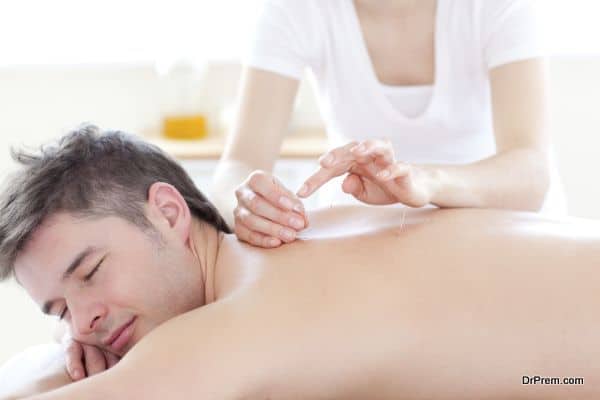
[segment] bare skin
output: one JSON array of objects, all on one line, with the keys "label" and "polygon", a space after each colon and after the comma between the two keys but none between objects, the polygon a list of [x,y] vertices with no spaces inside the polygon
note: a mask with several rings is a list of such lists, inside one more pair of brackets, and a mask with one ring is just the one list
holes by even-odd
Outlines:
[{"label": "bare skin", "polygon": [[[174,318],[152,330],[111,370],[34,399],[178,398],[377,399],[588,399],[600,396],[600,360],[594,350],[600,330],[597,317],[600,246],[600,224],[582,220],[549,220],[529,214],[486,210],[425,210],[408,212],[401,229],[401,210],[384,208],[334,208],[311,213],[312,226],[301,240],[273,250],[263,250],[238,242],[234,235],[218,235],[202,224],[192,223],[191,242],[204,275],[206,305]],[[585,386],[526,386],[521,383],[523,375],[585,378]]]}]

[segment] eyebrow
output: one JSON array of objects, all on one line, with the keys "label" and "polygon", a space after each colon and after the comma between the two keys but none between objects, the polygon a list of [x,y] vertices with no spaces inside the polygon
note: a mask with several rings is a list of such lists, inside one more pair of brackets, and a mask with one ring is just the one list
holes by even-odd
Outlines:
[{"label": "eyebrow", "polygon": [[[63,282],[71,276],[82,264],[85,258],[99,249],[93,246],[89,246],[78,253],[69,265],[65,270],[61,278],[61,282]],[[45,314],[50,314],[50,311],[55,301],[56,300],[50,300],[45,302],[42,308],[42,312]]]}]

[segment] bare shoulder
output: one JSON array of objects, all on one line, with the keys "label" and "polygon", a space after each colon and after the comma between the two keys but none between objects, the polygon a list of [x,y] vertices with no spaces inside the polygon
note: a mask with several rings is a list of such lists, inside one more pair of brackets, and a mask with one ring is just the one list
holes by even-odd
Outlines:
[{"label": "bare shoulder", "polygon": [[261,351],[253,351],[252,341],[255,336],[248,317],[241,318],[245,315],[243,299],[232,296],[225,300],[218,301],[178,316],[157,327],[136,344],[116,366],[102,373],[34,398],[36,400],[55,400],[68,398],[113,399],[143,398],[148,400],[174,398],[213,398],[228,399],[237,398],[250,392],[260,380],[261,369],[255,367],[261,364]]},{"label": "bare shoulder", "polygon": [[263,364],[265,345],[256,343],[254,339],[260,339],[261,343],[268,340],[257,335],[262,324],[251,316],[257,315],[249,297],[241,292],[178,316],[157,327],[136,344],[118,364],[109,370],[80,384],[73,384],[73,391],[64,391],[63,395],[75,398],[91,391],[107,398],[143,398],[149,400],[171,398],[237,398],[252,391],[262,379],[263,371],[255,366]]}]

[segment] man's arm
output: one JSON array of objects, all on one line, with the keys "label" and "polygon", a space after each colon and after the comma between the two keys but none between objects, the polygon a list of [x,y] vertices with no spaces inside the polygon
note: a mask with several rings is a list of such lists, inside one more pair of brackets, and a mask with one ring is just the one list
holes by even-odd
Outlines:
[{"label": "man's arm", "polygon": [[102,373],[50,392],[26,398],[30,400],[84,399],[94,400],[143,398],[147,400],[180,399],[194,398],[203,399],[217,399],[239,398],[241,394],[248,395],[251,385],[261,381],[257,375],[261,372],[249,367],[258,365],[262,362],[248,351],[251,345],[247,336],[241,334],[239,327],[244,326],[250,329],[246,323],[249,319],[244,317],[244,324],[239,319],[240,315],[234,311],[241,305],[226,302],[211,304],[174,318],[158,327],[146,336],[114,367]]}]

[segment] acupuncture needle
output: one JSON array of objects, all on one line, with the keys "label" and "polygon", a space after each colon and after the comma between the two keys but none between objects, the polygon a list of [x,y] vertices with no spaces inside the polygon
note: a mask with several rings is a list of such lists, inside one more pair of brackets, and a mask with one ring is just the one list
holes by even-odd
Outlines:
[{"label": "acupuncture needle", "polygon": [[402,212],[400,228],[402,230],[404,226],[405,219],[406,213],[406,206],[404,206]]}]

